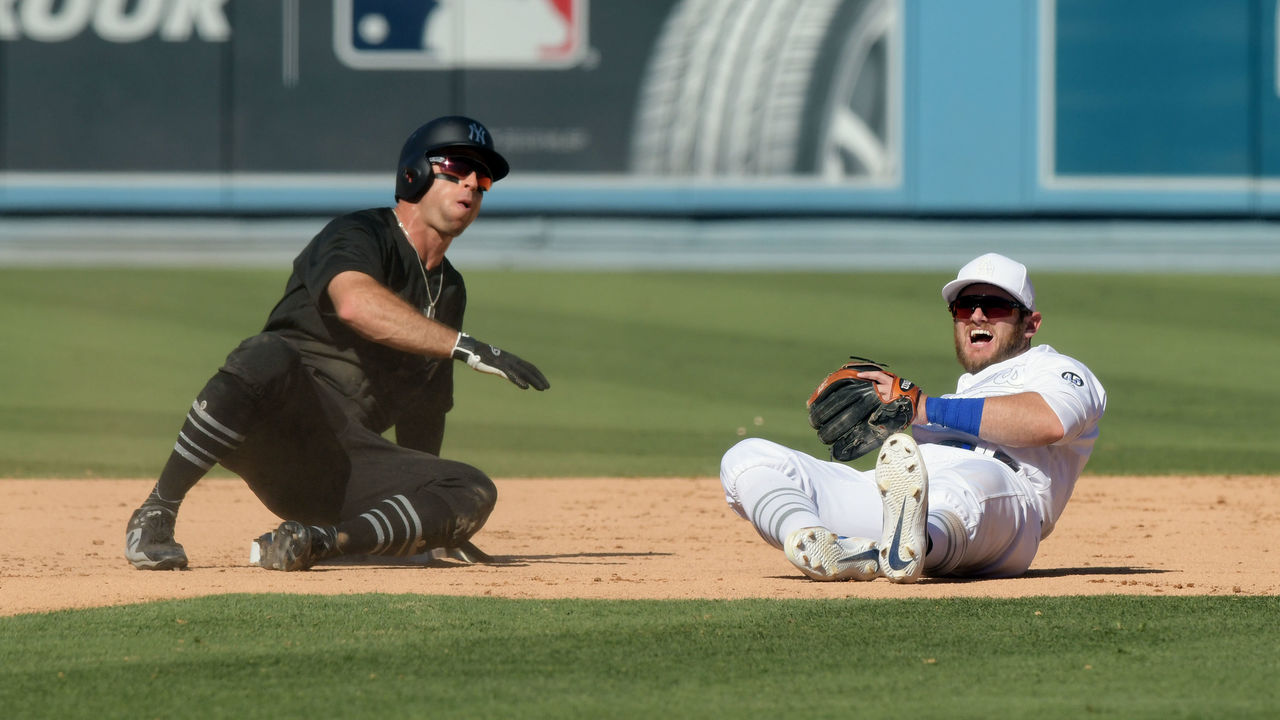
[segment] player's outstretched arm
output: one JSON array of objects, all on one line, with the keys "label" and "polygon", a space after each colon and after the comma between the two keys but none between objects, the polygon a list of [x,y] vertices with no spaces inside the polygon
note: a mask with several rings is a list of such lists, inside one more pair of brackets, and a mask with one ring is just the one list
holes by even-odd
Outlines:
[{"label": "player's outstretched arm", "polygon": [[476,370],[504,377],[520,388],[548,389],[550,383],[535,366],[513,354],[477,340],[424,315],[367,274],[354,270],[337,274],[330,282],[328,291],[339,319],[365,338],[406,352],[437,357],[448,357],[465,362]]},{"label": "player's outstretched arm", "polygon": [[345,271],[335,276],[328,285],[328,292],[338,318],[366,339],[407,352],[436,357],[450,357],[457,337],[458,331],[424,315],[369,275],[356,271]]}]

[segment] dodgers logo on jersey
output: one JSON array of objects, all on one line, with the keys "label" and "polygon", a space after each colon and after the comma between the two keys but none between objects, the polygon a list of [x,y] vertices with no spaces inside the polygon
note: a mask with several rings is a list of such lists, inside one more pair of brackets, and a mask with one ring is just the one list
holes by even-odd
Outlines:
[{"label": "dodgers logo on jersey", "polygon": [[991,377],[987,382],[992,385],[1009,385],[1016,386],[1022,384],[1022,373],[1021,368],[1016,367],[1004,369],[1000,371]]},{"label": "dodgers logo on jersey", "polygon": [[587,0],[423,0],[417,3],[400,0],[334,0],[334,42],[336,55],[345,64],[356,69],[421,69],[477,68],[494,69],[564,69],[579,64],[587,57]]}]

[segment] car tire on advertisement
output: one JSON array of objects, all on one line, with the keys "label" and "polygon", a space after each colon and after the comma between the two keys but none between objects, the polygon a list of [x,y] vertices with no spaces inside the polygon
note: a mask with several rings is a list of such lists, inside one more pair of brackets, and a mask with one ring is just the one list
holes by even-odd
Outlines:
[{"label": "car tire on advertisement", "polygon": [[783,3],[766,0],[684,0],[674,8],[656,42],[640,90],[632,143],[631,168],[638,174],[689,176],[773,176],[779,174],[816,174],[835,182],[858,178],[885,179],[898,173],[901,10],[898,0],[805,0]]}]

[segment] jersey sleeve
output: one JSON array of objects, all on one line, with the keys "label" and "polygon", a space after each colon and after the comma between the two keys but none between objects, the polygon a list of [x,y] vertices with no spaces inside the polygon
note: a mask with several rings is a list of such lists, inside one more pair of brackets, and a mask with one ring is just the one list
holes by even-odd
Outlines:
[{"label": "jersey sleeve", "polygon": [[388,282],[388,269],[380,246],[372,229],[359,222],[349,220],[333,223],[318,236],[305,259],[296,270],[311,296],[315,298],[326,298],[328,285],[336,275],[346,271],[357,271],[370,276],[384,285]]},{"label": "jersey sleeve", "polygon": [[1045,362],[1036,367],[1028,389],[1037,391],[1059,418],[1064,429],[1064,437],[1059,443],[1071,441],[1094,428],[1104,413],[1106,404],[1106,395],[1099,381],[1084,365],[1065,356],[1058,356],[1051,362]]}]

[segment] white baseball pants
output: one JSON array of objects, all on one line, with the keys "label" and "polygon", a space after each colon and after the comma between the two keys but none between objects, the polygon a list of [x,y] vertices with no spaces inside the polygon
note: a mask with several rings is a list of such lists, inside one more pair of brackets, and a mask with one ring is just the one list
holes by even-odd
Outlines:
[{"label": "white baseball pants", "polygon": [[[1041,537],[1041,517],[1033,502],[1034,492],[1022,473],[992,457],[955,447],[925,444],[919,447],[928,473],[928,528],[931,548],[925,559],[925,575],[989,577],[1015,576],[1025,572],[1034,557]],[[765,540],[779,549],[789,534],[802,527],[821,526],[843,536],[879,539],[882,534],[882,506],[873,471],[860,471],[841,463],[824,461],[764,439],[754,438],[740,441],[723,456],[720,474],[727,502],[738,515],[750,521]]]}]

